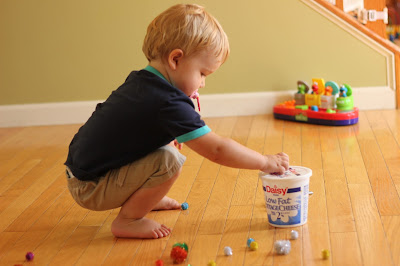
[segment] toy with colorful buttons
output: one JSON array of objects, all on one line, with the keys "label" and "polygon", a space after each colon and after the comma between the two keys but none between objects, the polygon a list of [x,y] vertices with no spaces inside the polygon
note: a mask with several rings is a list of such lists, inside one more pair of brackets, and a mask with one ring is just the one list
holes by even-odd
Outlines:
[{"label": "toy with colorful buttons", "polygon": [[350,125],[358,122],[358,108],[355,108],[353,100],[352,89],[347,83],[340,86],[335,81],[329,81],[325,83],[324,79],[318,78],[313,78],[311,87],[304,81],[297,81],[297,91],[294,95],[294,101],[286,101],[273,107],[274,117],[278,119],[317,124],[338,126],[336,125]]}]

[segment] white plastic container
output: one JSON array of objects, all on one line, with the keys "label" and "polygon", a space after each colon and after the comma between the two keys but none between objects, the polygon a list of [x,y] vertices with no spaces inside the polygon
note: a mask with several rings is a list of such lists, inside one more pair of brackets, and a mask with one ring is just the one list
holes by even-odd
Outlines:
[{"label": "white plastic container", "polygon": [[309,190],[309,181],[312,174],[312,170],[308,168],[299,166],[292,166],[282,175],[269,174],[262,172],[259,173],[259,177],[261,178],[265,195],[266,206],[268,215],[268,221],[270,225],[277,227],[293,227],[302,225],[307,223]]}]

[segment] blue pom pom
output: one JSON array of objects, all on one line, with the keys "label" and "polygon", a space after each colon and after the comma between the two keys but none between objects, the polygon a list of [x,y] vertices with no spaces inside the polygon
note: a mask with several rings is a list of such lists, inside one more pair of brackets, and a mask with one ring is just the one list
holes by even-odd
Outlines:
[{"label": "blue pom pom", "polygon": [[186,202],[182,204],[181,207],[182,210],[187,210],[189,206],[188,207],[188,202],[187,204]]},{"label": "blue pom pom", "polygon": [[253,238],[249,238],[247,241],[247,245],[250,249],[250,244],[255,241],[254,240]]}]

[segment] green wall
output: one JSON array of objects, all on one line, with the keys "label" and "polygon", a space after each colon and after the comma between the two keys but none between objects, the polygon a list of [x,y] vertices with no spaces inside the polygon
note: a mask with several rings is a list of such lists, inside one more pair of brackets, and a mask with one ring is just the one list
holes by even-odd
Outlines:
[{"label": "green wall", "polygon": [[[123,82],[131,70],[140,69],[146,66],[147,61],[141,51],[142,43],[148,23],[158,14],[170,6],[181,1],[163,0],[130,1],[78,0],[63,1],[45,0],[0,0],[0,105],[32,103],[97,100],[104,99]],[[227,62],[214,74],[208,78],[202,94],[292,90],[296,88],[296,80],[301,79],[310,83],[312,77],[320,77],[340,83],[348,83],[354,87],[381,86],[386,85],[386,63],[385,58],[298,0],[273,1],[253,0],[245,2],[236,0],[226,1],[204,0],[196,2],[202,5],[219,20],[229,37],[231,46],[231,55]]]}]

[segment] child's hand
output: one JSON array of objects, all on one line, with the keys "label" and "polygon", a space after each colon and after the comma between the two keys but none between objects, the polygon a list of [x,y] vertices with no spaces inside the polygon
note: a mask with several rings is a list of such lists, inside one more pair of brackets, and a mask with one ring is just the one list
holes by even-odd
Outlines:
[{"label": "child's hand", "polygon": [[172,143],[168,144],[175,147],[179,150],[181,150],[183,146],[183,144],[181,143],[177,143],[179,142],[175,139],[176,140],[170,142]]},{"label": "child's hand", "polygon": [[264,155],[264,156],[266,160],[264,167],[264,168],[260,170],[266,173],[274,173],[283,174],[289,167],[289,156],[282,152],[275,155]]}]

